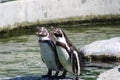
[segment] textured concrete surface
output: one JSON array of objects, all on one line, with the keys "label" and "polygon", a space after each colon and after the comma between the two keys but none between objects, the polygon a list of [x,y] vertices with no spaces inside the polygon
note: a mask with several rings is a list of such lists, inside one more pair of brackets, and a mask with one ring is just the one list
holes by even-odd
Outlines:
[{"label": "textured concrete surface", "polygon": [[[27,24],[27,22],[34,22],[50,20],[62,18],[73,17],[79,16],[83,17],[82,20],[85,16],[86,17],[85,19],[91,18],[93,17],[93,16],[97,18],[98,16],[103,15],[120,15],[120,0],[19,0],[17,1],[12,1],[4,3],[0,3],[0,28],[7,27],[11,28],[16,26],[21,25]],[[89,16],[91,17],[88,17]]]}]

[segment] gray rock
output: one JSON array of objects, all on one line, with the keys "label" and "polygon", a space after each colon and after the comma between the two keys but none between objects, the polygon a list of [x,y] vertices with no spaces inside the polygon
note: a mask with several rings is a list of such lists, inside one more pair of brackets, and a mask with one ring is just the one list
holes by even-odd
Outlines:
[{"label": "gray rock", "polygon": [[10,1],[12,0],[0,0],[0,3]]},{"label": "gray rock", "polygon": [[102,73],[98,76],[97,80],[120,80],[120,65],[112,69]]},{"label": "gray rock", "polygon": [[[69,77],[63,78],[47,78],[49,77],[44,78],[40,76],[16,76],[18,77],[8,78],[0,79],[1,80],[72,80],[74,79]],[[82,80],[84,79],[80,79],[78,80]]]},{"label": "gray rock", "polygon": [[117,38],[113,38],[106,40],[102,40],[93,42],[87,45],[86,45],[80,49],[80,53],[81,51],[83,53],[85,57],[92,56],[97,57],[95,58],[99,57],[99,59],[105,57],[105,58],[110,57],[108,58],[112,57],[110,58],[116,57],[114,58],[119,59],[120,57],[120,37],[115,37]]}]

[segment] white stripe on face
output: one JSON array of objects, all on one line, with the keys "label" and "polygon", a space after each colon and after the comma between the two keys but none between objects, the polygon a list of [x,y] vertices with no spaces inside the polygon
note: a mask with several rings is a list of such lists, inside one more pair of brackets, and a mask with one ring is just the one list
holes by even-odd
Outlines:
[{"label": "white stripe on face", "polygon": [[57,37],[57,41],[65,44],[68,50],[70,50],[70,48],[67,43],[65,36],[64,37],[62,33],[62,37]]}]

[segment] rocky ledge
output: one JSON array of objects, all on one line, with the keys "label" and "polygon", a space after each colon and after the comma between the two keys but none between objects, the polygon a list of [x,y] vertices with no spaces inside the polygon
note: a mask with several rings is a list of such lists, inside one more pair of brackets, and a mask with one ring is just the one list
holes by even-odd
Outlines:
[{"label": "rocky ledge", "polygon": [[[75,78],[66,77],[64,78],[53,78],[55,77],[51,78],[47,78],[49,77],[44,78],[41,76],[16,76],[18,77],[9,78],[11,77],[2,79],[3,80],[74,80]],[[82,79],[78,78],[80,79],[78,80],[84,80]],[[0,78],[0,80],[1,80],[1,79]]]},{"label": "rocky ledge", "polygon": [[98,76],[97,80],[120,80],[120,65],[112,69],[102,73]]},{"label": "rocky ledge", "polygon": [[119,61],[120,59],[120,37],[115,37],[117,38],[113,38],[106,40],[102,40],[93,42],[87,45],[86,45],[80,49],[80,52],[84,54],[85,58],[87,58],[88,60],[88,58],[93,61],[95,60],[104,61],[108,61],[106,62],[113,61]]}]

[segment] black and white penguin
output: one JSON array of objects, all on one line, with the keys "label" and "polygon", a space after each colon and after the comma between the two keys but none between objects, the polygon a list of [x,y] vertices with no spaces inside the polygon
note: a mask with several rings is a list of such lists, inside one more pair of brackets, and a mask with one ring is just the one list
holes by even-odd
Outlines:
[{"label": "black and white penguin", "polygon": [[[45,27],[38,27],[38,32],[36,33],[39,37],[39,43],[40,47],[41,51],[40,49],[41,57],[43,61],[46,65],[48,69],[48,71],[47,75],[42,76],[45,77],[52,77],[52,70],[55,70],[56,72],[54,76],[58,76],[59,71],[63,69],[61,63],[60,63],[58,58],[55,44],[55,41],[54,36],[53,38]],[[65,70],[61,76],[65,77],[66,74]]]},{"label": "black and white penguin", "polygon": [[82,55],[80,54],[79,53],[76,48],[72,45],[70,41],[66,35],[63,31],[62,29],[58,28],[56,30],[55,28],[54,34],[56,38],[56,44],[58,55],[58,57],[61,63],[65,70],[75,75],[76,75],[76,79],[79,79],[79,75],[81,74],[82,68],[81,69],[82,65]]}]

